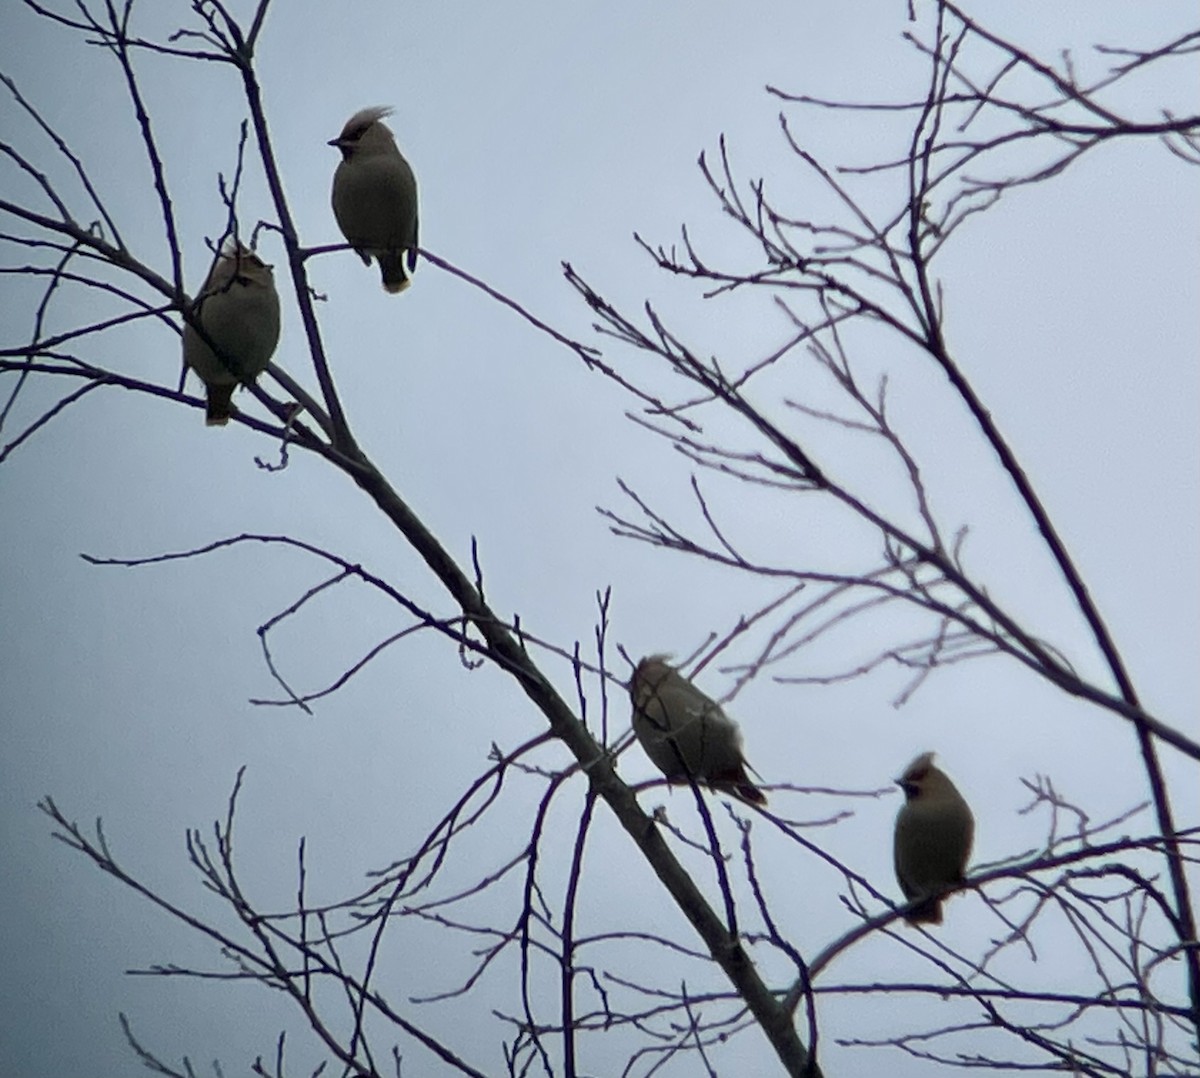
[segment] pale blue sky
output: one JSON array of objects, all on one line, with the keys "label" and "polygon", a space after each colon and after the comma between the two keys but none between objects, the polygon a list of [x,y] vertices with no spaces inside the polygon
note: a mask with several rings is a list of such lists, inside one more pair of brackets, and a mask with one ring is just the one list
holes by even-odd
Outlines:
[{"label": "pale blue sky", "polygon": [[[140,570],[91,568],[77,555],[132,556],[184,549],[243,531],[291,533],[376,569],[440,611],[447,605],[381,517],[343,477],[302,454],[275,476],[253,466],[272,450],[242,429],[205,430],[199,412],[111,391],[72,407],[0,468],[3,748],[0,758],[0,1076],[142,1074],[119,1034],[119,1010],[160,1055],[243,1075],[293,1016],[262,989],[126,977],[122,971],[162,962],[217,964],[211,951],[56,843],[33,804],[47,793],[81,823],[102,815],[114,850],[173,898],[210,910],[184,860],[183,833],[222,814],[237,768],[246,764],[241,862],[264,907],[291,901],[296,843],[305,834],[316,887],[328,898],[412,848],[484,763],[492,741],[509,748],[542,731],[542,718],[493,670],[466,674],[446,642],[425,637],[392,651],[309,717],[247,703],[275,693],[254,629],[326,574],[294,553],[246,548]],[[421,183],[422,244],[516,297],[563,331],[584,338],[592,315],[560,278],[563,259],[631,309],[650,296],[710,350],[763,355],[787,332],[765,301],[756,310],[702,306],[652,268],[631,235],[671,243],[685,220],[710,250],[741,258],[745,244],[719,216],[694,162],[726,133],[736,162],[794,205],[817,190],[791,166],[765,86],[870,99],[921,93],[921,64],[900,42],[905,4],[685,3],[275,3],[263,35],[259,72],[286,186],[306,244],[338,241],[327,197],[337,153],[324,144],[364,104],[394,104],[393,128]],[[1153,713],[1196,736],[1200,631],[1199,234],[1195,171],[1151,144],[1102,149],[1048,187],[1019,193],[965,227],[943,262],[949,341],[1059,523]],[[686,516],[688,463],[625,419],[631,400],[485,297],[425,264],[407,294],[392,300],[351,253],[310,266],[335,375],[360,441],[449,549],[466,564],[477,536],[493,606],[560,644],[591,641],[595,591],[613,585],[612,638],[633,653],[687,653],[766,595],[725,573],[612,537],[594,507],[621,505],[617,475]],[[1042,822],[1015,814],[1027,797],[1018,779],[1042,772],[1101,819],[1146,796],[1128,728],[996,659],[940,672],[905,709],[890,706],[905,679],[892,669],[848,686],[794,688],[758,679],[735,702],[750,757],[767,780],[864,789],[884,785],[916,752],[933,747],[978,811],[977,861],[997,860],[1040,841]],[[966,557],[981,579],[1085,671],[1098,662],[1015,499],[936,378],[884,346],[899,409],[947,521],[973,527]],[[9,2],[0,9],[0,63],[90,165],[137,256],[165,268],[160,225],[116,69],[101,53]],[[194,289],[222,220],[215,174],[231,167],[242,108],[233,72],[146,58],[141,68],[166,160]],[[1156,42],[1194,21],[1194,3],[1037,5],[1007,4],[997,28],[1039,47]],[[361,590],[345,589],[279,631],[274,652],[303,689],[322,685],[397,625],[393,611]],[[613,826],[598,830],[587,923],[687,933]],[[806,504],[727,496],[741,534],[767,557],[829,554],[831,518]],[[784,847],[763,871],[778,896],[796,888],[790,931],[816,951],[849,924],[828,879]],[[892,798],[854,804],[855,817],[820,837],[889,894]],[[452,982],[466,958],[414,939],[384,991],[397,999]],[[501,1028],[477,1007],[450,1004],[419,1012],[434,1032],[478,1026],[463,1048],[479,1067],[498,1074]],[[792,114],[813,151],[840,161],[872,161],[878,145],[825,113]],[[97,354],[137,371],[177,364],[178,339],[161,328],[112,337]],[[833,1036],[863,1034],[848,1003],[829,1004],[828,1075],[879,1075],[880,1055],[837,1049]],[[874,458],[828,435],[827,463],[885,503],[896,488]],[[27,332],[29,292],[6,276],[0,284],[4,341]],[[1196,768],[1167,753],[1182,824],[1200,821]],[[957,900],[946,930],[958,943],[997,929],[973,897]],[[63,168],[6,99],[3,140],[31,147],[59,179]],[[1146,87],[1146,101],[1195,106],[1194,69]],[[278,363],[306,381],[294,308],[286,298]],[[141,11],[148,33],[185,24],[190,4],[160,0]],[[765,1049],[755,1033],[736,1041],[721,1073],[753,1073]],[[846,978],[897,960],[895,951],[868,945],[846,959]],[[249,221],[267,212],[255,171],[242,210]],[[620,761],[631,782],[654,774],[636,749]],[[405,1074],[443,1073],[409,1046]],[[588,1066],[601,1075],[625,1057],[600,1047]],[[612,360],[642,378],[646,361],[611,348]],[[296,1039],[295,1074],[311,1071],[311,1045]],[[546,670],[573,700],[569,667],[549,662]],[[795,815],[823,816],[833,803],[796,801]],[[732,683],[711,669],[701,682],[715,696]],[[889,1074],[929,1073],[889,1056]],[[507,984],[487,988],[512,1010]],[[21,186],[5,165],[0,189]]]}]

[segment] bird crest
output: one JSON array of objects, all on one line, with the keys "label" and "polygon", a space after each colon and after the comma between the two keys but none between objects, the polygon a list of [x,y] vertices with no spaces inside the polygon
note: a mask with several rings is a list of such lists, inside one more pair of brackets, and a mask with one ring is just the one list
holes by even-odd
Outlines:
[{"label": "bird crest", "polygon": [[933,751],[928,751],[916,757],[906,768],[897,781],[901,784],[918,782],[925,777],[932,766],[935,755]]},{"label": "bird crest", "polygon": [[371,106],[362,109],[355,113],[346,123],[337,141],[352,140],[360,135],[373,124],[381,121],[395,111],[389,106]]}]

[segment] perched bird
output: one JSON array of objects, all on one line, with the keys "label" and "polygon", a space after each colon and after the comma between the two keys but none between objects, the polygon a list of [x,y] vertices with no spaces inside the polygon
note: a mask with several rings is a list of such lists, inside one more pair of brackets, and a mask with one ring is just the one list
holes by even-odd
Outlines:
[{"label": "perched bird", "polygon": [[[894,841],[894,863],[897,879],[906,898],[911,901],[936,893],[952,885],[962,883],[973,840],[974,820],[969,807],[949,777],[933,764],[934,753],[926,752],[911,762],[897,781],[906,799],[896,818]],[[942,918],[942,898],[932,897],[905,915],[909,923],[941,924]]]},{"label": "perched bird", "polygon": [[682,783],[693,779],[757,805],[766,804],[766,797],[751,781],[747,774],[740,732],[736,723],[725,715],[722,708],[666,662],[666,655],[652,655],[642,659],[634,670],[629,689],[633,705],[633,728],[645,752],[671,783]]},{"label": "perched bird", "polygon": [[280,331],[280,306],[271,268],[247,248],[239,244],[227,248],[219,254],[193,306],[193,313],[217,352],[190,323],[183,328],[183,355],[186,365],[195,371],[205,384],[207,392],[207,425],[226,425],[232,413],[232,395],[237,384],[251,384],[266,367],[276,347]]},{"label": "perched bird", "polygon": [[361,110],[348,120],[340,135],[328,143],[339,149],[343,157],[335,172],[332,189],[332,208],[342,234],[368,266],[374,256],[380,267],[384,289],[393,294],[408,288],[416,265],[418,237],[418,205],[416,180],[412,169],[398,149],[392,131],[382,122],[392,109],[375,107]]}]

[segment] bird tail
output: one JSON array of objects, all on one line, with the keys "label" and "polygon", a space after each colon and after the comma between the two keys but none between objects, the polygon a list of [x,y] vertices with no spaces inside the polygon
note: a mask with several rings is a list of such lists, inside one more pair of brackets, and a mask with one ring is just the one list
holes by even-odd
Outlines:
[{"label": "bird tail", "polygon": [[731,769],[725,773],[714,776],[711,782],[713,786],[737,797],[747,803],[760,806],[765,806],[767,802],[767,797],[749,778],[744,765],[740,765],[735,769]]},{"label": "bird tail", "polygon": [[384,289],[391,294],[400,293],[409,287],[416,264],[416,250],[412,248],[400,248],[377,253]]},{"label": "bird tail", "polygon": [[751,780],[747,772],[747,765],[743,760],[732,777],[731,791],[742,800],[753,805],[762,806],[767,805],[767,796]]},{"label": "bird tail", "polygon": [[227,424],[232,414],[232,397],[235,385],[207,385],[206,426],[223,426]]},{"label": "bird tail", "polygon": [[940,898],[931,898],[915,907],[905,915],[905,920],[910,924],[941,924],[943,919],[942,914],[942,902]]},{"label": "bird tail", "polygon": [[736,785],[731,791],[742,800],[748,803],[764,807],[767,803],[767,797],[758,787],[747,781]]}]

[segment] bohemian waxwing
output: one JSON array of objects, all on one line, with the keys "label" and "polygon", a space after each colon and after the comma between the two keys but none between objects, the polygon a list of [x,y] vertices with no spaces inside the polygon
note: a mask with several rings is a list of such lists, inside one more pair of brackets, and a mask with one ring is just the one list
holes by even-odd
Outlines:
[{"label": "bohemian waxwing", "polygon": [[280,306],[271,268],[246,247],[234,245],[225,248],[218,256],[194,304],[193,311],[204,331],[218,350],[219,355],[192,326],[185,323],[182,340],[184,361],[205,383],[207,394],[207,425],[226,425],[232,413],[232,395],[237,384],[251,384],[266,367],[276,347],[280,331]]},{"label": "bohemian waxwing", "polygon": [[[963,882],[965,868],[972,848],[974,821],[969,807],[949,777],[933,764],[934,753],[927,752],[914,759],[896,782],[904,792],[905,801],[896,818],[894,841],[894,863],[897,879],[906,898],[911,901]],[[907,922],[940,924],[942,920],[942,899],[934,897],[916,907],[906,915]]]},{"label": "bohemian waxwing", "polygon": [[332,189],[332,207],[341,233],[368,266],[373,256],[379,264],[384,288],[394,294],[408,288],[416,265],[418,237],[418,205],[416,181],[412,169],[398,149],[392,132],[382,121],[392,109],[375,107],[361,110],[348,120],[340,135],[328,143],[341,151],[342,159],[335,172]]},{"label": "bohemian waxwing", "polygon": [[766,797],[751,781],[747,774],[740,732],[736,723],[725,715],[722,708],[666,662],[665,655],[652,655],[642,659],[634,670],[629,688],[633,706],[633,728],[645,752],[671,783],[684,783],[691,778],[732,794],[751,804],[766,804]]}]

